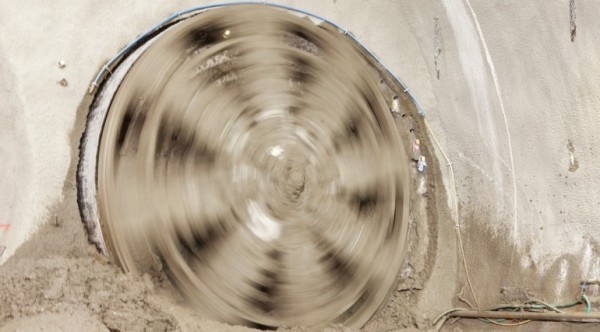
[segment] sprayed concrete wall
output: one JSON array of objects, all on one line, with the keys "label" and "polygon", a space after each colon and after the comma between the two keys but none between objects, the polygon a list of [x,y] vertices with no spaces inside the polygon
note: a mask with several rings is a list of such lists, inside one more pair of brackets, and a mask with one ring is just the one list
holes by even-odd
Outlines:
[{"label": "sprayed concrete wall", "polygon": [[[441,1],[432,6],[424,6],[414,2],[406,3],[412,14],[406,16],[418,42],[421,56],[428,69],[420,78],[407,73],[403,75],[413,86],[448,151],[456,171],[462,229],[467,238],[466,247],[469,264],[473,267],[474,284],[489,305],[503,286],[524,286],[550,301],[565,301],[577,295],[580,280],[597,278],[600,271],[598,211],[600,203],[598,152],[600,118],[596,115],[600,94],[600,57],[595,51],[600,43],[600,25],[595,18],[600,12],[600,4],[592,1],[577,1],[575,18],[577,33],[572,43],[570,30],[571,14],[569,1]],[[442,51],[439,62],[440,78],[436,78],[433,63],[433,19],[439,15]]]},{"label": "sprayed concrete wall", "polygon": [[[600,227],[595,220],[600,213],[600,164],[597,108],[600,104],[600,57],[597,52],[600,41],[600,3],[589,0],[576,1],[577,35],[571,42],[569,1],[465,0],[375,2],[334,0],[330,1],[285,1],[281,2],[306,9],[344,25],[380,57],[381,61],[406,82],[426,111],[428,120],[455,167],[462,229],[465,239],[465,251],[480,305],[497,303],[502,286],[524,286],[550,301],[567,301],[577,294],[580,280],[597,278],[600,273]],[[122,1],[59,1],[44,5],[34,1],[22,1],[17,5],[0,1],[0,135],[2,139],[0,175],[0,245],[7,247],[1,259],[5,260],[44,222],[52,219],[51,207],[63,199],[61,194],[71,157],[69,137],[80,101],[100,66],[131,39],[174,11],[205,3],[197,1],[164,2]],[[453,236],[453,220],[440,220],[437,256],[430,258],[435,264],[418,306],[429,317],[452,305],[465,283]],[[433,58],[436,47],[441,51],[436,66]],[[434,33],[434,17],[439,19],[439,33]],[[61,70],[57,65],[61,59],[68,65]],[[56,83],[64,78],[69,83],[66,87]],[[437,306],[430,305],[435,297]]]}]

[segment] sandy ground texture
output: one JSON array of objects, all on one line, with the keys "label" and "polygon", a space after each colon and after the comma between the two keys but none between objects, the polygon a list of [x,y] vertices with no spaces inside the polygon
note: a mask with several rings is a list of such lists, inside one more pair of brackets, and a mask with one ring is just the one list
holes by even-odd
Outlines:
[{"label": "sandy ground texture", "polygon": [[[380,57],[408,85],[426,110],[428,121],[455,167],[465,248],[478,300],[482,306],[515,300],[513,289],[524,289],[552,303],[568,302],[579,294],[581,279],[598,279],[600,272],[600,229],[596,220],[600,210],[600,167],[597,107],[600,103],[600,57],[597,52],[600,41],[600,2],[589,0],[576,1],[577,36],[571,42],[569,1],[463,0],[371,2],[335,0],[329,1],[284,1],[321,14],[347,27]],[[72,140],[78,106],[99,66],[130,40],[156,22],[179,9],[199,4],[195,1],[159,3],[108,1],[59,1],[44,5],[36,1],[0,2],[0,136],[2,140],[0,173],[0,223],[12,226],[0,229],[0,245],[7,247],[0,272],[1,304],[0,320],[9,324],[39,324],[80,320],[91,329],[137,327],[156,323],[157,329],[183,327],[208,330],[226,327],[207,322],[204,328],[187,314],[172,313],[177,300],[164,300],[160,279],[151,281],[120,275],[114,267],[107,265],[85,243],[76,214],[57,219],[59,226],[53,226],[53,215],[66,204],[75,204],[72,177],[67,177],[76,142]],[[382,320],[390,324],[378,330],[393,329],[399,321],[412,328],[426,328],[429,320],[447,308],[464,304],[457,295],[475,303],[467,288],[455,245],[453,220],[440,219],[431,256],[431,276],[403,289],[402,294],[414,293],[412,312],[384,311]],[[528,324],[514,330],[561,330],[583,326]],[[479,330],[491,328],[478,322],[461,321],[447,328]],[[114,287],[110,297],[94,287],[101,282],[103,288]],[[447,168],[442,167],[447,193],[449,188]],[[434,17],[439,18],[439,35],[434,34]],[[13,260],[6,260],[28,238]],[[68,64],[62,70],[55,64],[62,59]],[[434,50],[441,49],[435,69]],[[589,295],[597,295],[598,288],[590,288]],[[56,83],[65,77],[67,87]]]}]

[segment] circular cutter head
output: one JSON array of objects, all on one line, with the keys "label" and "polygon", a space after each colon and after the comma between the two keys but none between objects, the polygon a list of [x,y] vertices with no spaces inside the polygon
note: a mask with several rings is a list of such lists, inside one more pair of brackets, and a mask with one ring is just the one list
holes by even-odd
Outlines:
[{"label": "circular cutter head", "polygon": [[335,322],[359,328],[379,309],[395,285],[406,251],[408,184],[404,147],[390,111],[391,102],[381,92],[379,72],[359,46],[342,32],[279,9],[261,5],[240,5],[217,8],[197,14],[166,29],[137,58],[116,89],[104,120],[97,156],[98,211],[108,251],[125,270],[143,273],[162,270],[202,316],[226,322],[264,328],[297,325],[319,328]]}]

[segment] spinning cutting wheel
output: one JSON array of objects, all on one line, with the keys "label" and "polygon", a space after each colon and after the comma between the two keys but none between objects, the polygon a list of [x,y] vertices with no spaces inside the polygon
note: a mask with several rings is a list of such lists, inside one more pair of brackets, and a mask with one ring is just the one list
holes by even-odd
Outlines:
[{"label": "spinning cutting wheel", "polygon": [[359,328],[374,314],[394,287],[404,256],[407,225],[407,177],[404,148],[390,112],[390,101],[381,93],[378,73],[356,44],[336,30],[314,24],[311,20],[262,5],[236,5],[206,11],[171,26],[158,36],[138,57],[111,96],[97,149],[97,199],[100,224],[110,253],[125,270],[143,272],[163,270],[203,316],[227,322],[265,328],[287,325],[322,327],[333,321]]}]

